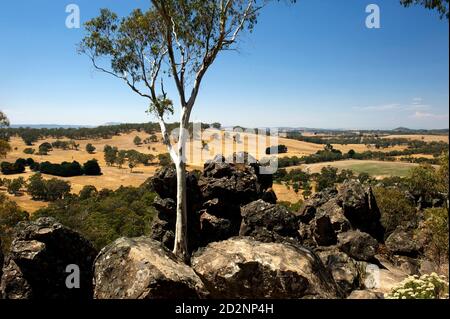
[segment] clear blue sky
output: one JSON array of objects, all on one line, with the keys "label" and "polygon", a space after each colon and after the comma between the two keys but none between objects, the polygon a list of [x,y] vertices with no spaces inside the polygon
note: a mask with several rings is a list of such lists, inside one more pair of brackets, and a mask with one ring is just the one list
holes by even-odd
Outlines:
[{"label": "clear blue sky", "polygon": [[[407,9],[400,6],[397,0],[300,0],[293,6],[271,4],[263,13],[254,33],[243,38],[239,53],[229,52],[222,54],[205,79],[192,119],[207,122],[218,121],[226,125],[261,126],[299,126],[329,128],[394,128],[400,126],[415,128],[447,128],[449,108],[449,40],[447,20],[440,20],[436,13],[417,7]],[[39,0],[5,0],[0,3],[0,107],[10,118],[13,124],[102,124],[108,122],[143,122],[154,120],[145,113],[147,101],[133,94],[121,81],[94,71],[87,58],[76,54],[76,45],[83,36],[83,30],[66,29],[65,24],[67,3],[77,3],[81,10],[81,20],[85,21],[97,15],[99,8],[108,7],[120,14],[125,14],[135,7],[148,5],[148,1],[140,0],[115,1],[111,0]],[[365,7],[371,3],[377,3],[381,9],[381,29],[367,29]]]}]

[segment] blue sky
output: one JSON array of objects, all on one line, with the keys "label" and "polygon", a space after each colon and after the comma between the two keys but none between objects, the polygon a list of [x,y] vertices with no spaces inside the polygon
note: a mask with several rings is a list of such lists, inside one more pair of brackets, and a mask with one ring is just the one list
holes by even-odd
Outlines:
[{"label": "blue sky", "polygon": [[[449,108],[449,48],[448,21],[439,19],[438,14],[419,7],[402,8],[396,0],[299,0],[295,6],[272,4],[264,11],[254,33],[243,37],[239,52],[224,52],[206,76],[192,119],[205,122],[219,121],[225,125],[260,126],[299,126],[329,128],[374,128],[387,129],[402,126],[414,128],[447,128]],[[140,0],[115,1],[111,0],[42,0],[38,1],[8,0],[0,3],[0,109],[6,113],[14,124],[84,124],[95,125],[110,122],[143,122],[155,120],[145,113],[147,102],[130,91],[122,82],[93,70],[87,57],[76,54],[76,45],[83,37],[83,29],[66,29],[66,4],[75,3],[81,8],[81,20],[85,21],[95,16],[100,8],[107,7],[123,15],[135,8],[148,6],[148,1]],[[366,6],[371,3],[378,4],[381,10],[381,29],[369,29],[365,28]],[[175,99],[177,94],[171,89],[169,93]]]}]

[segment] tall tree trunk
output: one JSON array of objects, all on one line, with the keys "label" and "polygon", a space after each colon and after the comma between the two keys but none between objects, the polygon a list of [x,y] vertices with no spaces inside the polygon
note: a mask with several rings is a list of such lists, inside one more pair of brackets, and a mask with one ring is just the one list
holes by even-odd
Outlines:
[{"label": "tall tree trunk", "polygon": [[187,247],[187,202],[186,187],[187,189],[186,180],[186,171],[185,152],[187,133],[185,129],[188,126],[183,122],[188,122],[188,118],[186,118],[186,114],[183,114],[181,123],[180,124],[180,130],[178,142],[178,159],[175,164],[177,175],[177,198],[176,221],[175,233],[174,254],[187,263],[189,262],[189,255]]}]

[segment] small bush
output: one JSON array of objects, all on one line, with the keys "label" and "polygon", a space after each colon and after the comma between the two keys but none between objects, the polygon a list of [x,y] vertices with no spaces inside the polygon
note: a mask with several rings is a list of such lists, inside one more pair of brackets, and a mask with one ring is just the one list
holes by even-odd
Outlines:
[{"label": "small bush", "polygon": [[22,151],[26,154],[31,155],[35,153],[35,149],[33,148],[26,148]]},{"label": "small bush", "polygon": [[385,295],[385,299],[449,299],[449,283],[446,281],[444,276],[438,276],[435,272],[430,275],[424,275],[420,277],[416,276],[411,276],[407,278],[396,287],[393,288],[391,292]]}]

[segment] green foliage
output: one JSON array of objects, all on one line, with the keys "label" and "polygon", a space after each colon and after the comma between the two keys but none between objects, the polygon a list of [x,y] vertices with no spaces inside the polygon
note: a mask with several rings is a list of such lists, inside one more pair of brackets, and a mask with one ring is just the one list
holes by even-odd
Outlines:
[{"label": "green foliage", "polygon": [[381,222],[386,231],[385,237],[389,236],[398,226],[405,225],[409,222],[417,222],[417,213],[413,202],[410,201],[406,196],[404,192],[396,188],[374,187],[374,194],[381,213]]},{"label": "green foliage", "polygon": [[95,186],[89,185],[87,185],[83,187],[79,194],[80,201],[81,200],[85,200],[90,198],[95,197],[98,195],[98,192]]},{"label": "green foliage", "polygon": [[430,208],[425,210],[425,218],[424,227],[421,231],[425,232],[429,240],[426,242],[425,252],[427,256],[438,264],[448,262],[449,256],[449,221],[448,210],[445,208]]},{"label": "green foliage", "polygon": [[164,167],[167,166],[172,165],[172,161],[170,155],[167,153],[163,153],[165,154],[160,154],[156,157],[158,157],[159,164]]},{"label": "green foliage", "polygon": [[323,167],[320,174],[317,179],[317,190],[320,191],[330,187],[334,187],[334,186],[337,181],[338,173],[337,175],[338,169],[330,166],[326,166],[328,167]]},{"label": "green foliage", "polygon": [[13,229],[18,222],[28,220],[29,214],[20,209],[16,203],[10,200],[4,195],[0,193],[0,236],[2,247],[0,247],[5,254],[10,244]]},{"label": "green foliage", "polygon": [[299,202],[293,203],[292,203],[284,201],[278,201],[277,204],[285,207],[291,212],[296,213],[298,212],[303,204],[303,201],[301,200],[297,201]]},{"label": "green foliage", "polygon": [[35,153],[35,149],[33,148],[25,148],[23,152],[26,154],[27,154],[31,155]]},{"label": "green foliage", "polygon": [[62,180],[56,179],[44,180],[41,174],[37,173],[28,179],[27,190],[28,194],[35,200],[52,201],[64,198],[69,195],[71,188],[70,183]]},{"label": "green foliage", "polygon": [[[155,211],[152,204],[156,195],[143,185],[139,188],[127,187],[121,187],[117,191],[103,190],[97,193],[91,188],[83,191],[80,197],[76,196],[61,200],[52,203],[46,208],[40,210],[33,214],[33,218],[37,218],[47,216],[55,218],[65,225],[79,232],[88,239],[93,242],[97,249],[102,248],[116,239],[123,236],[128,237],[135,237],[150,234],[150,227],[155,215]],[[89,196],[85,195],[89,192]]]},{"label": "green foliage", "polygon": [[83,175],[83,168],[78,162],[74,161],[72,163],[66,162],[59,164],[55,164],[48,162],[44,162],[40,164],[39,170],[41,173],[51,175],[63,177],[70,177],[79,176]]},{"label": "green foliage", "polygon": [[85,175],[90,176],[98,176],[102,174],[101,169],[96,159],[92,159],[94,160],[87,161],[83,166],[83,171]]},{"label": "green foliage", "polygon": [[398,285],[393,288],[391,292],[385,295],[385,299],[449,299],[449,284],[446,280],[444,276],[439,276],[435,273],[429,274],[431,275],[426,274],[420,277],[416,276],[411,276],[407,278]]},{"label": "green foliage", "polygon": [[441,18],[445,18],[449,19],[449,0],[400,0],[401,4],[405,6],[406,7],[408,7],[412,5],[421,5],[425,7],[427,9],[435,10],[439,13]]},{"label": "green foliage", "polygon": [[118,152],[118,148],[116,147],[112,147],[108,145],[107,144],[104,148],[104,158],[107,165],[110,166],[114,165],[116,163]]},{"label": "green foliage", "polygon": [[47,155],[48,153],[49,152],[53,150],[53,148],[51,144],[47,142],[43,142],[39,147],[39,150],[38,155]]},{"label": "green foliage", "polygon": [[23,177],[20,177],[9,181],[7,184],[7,189],[8,193],[16,196],[20,194],[21,188],[25,185],[25,181]]},{"label": "green foliage", "polygon": [[408,188],[413,195],[417,197],[422,197],[422,201],[429,202],[435,197],[438,192],[438,177],[435,168],[430,165],[425,164],[417,167],[412,168],[409,173],[407,179]]},{"label": "green foliage", "polygon": [[9,175],[20,174],[24,172],[25,170],[25,166],[22,162],[18,161],[14,162],[16,163],[3,162],[0,164],[0,168],[1,172],[5,175]]},{"label": "green foliage", "polygon": [[93,154],[96,150],[96,148],[90,143],[89,142],[86,146],[86,150],[89,154]]},{"label": "green foliage", "polygon": [[9,143],[6,141],[2,139],[0,139],[0,158],[5,158],[8,152],[10,152],[12,149]]},{"label": "green foliage", "polygon": [[137,146],[143,145],[142,144],[142,139],[138,136],[136,136],[133,141],[133,143]]}]

